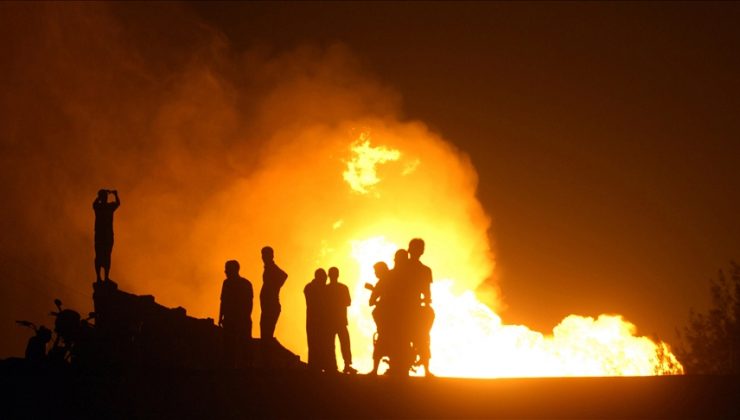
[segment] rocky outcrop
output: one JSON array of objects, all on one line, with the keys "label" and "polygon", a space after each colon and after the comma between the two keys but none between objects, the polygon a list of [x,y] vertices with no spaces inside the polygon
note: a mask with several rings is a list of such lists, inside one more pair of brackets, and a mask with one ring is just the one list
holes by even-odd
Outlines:
[{"label": "rocky outcrop", "polygon": [[[213,318],[201,319],[188,316],[185,307],[169,308],[157,303],[152,295],[141,296],[121,291],[114,282],[94,283],[95,328],[99,343],[95,346],[106,354],[106,359],[115,364],[177,368],[206,369],[223,367],[223,346],[222,329],[214,324]],[[276,368],[301,368],[305,366],[296,355],[285,348],[278,341],[253,339],[245,345],[239,355],[239,367]]]}]

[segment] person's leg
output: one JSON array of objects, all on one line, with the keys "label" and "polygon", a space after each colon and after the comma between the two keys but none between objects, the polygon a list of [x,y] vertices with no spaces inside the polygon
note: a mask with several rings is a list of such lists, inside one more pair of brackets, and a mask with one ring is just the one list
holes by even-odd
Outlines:
[{"label": "person's leg", "polygon": [[111,258],[113,243],[111,239],[110,241],[104,244],[104,252],[102,260],[102,265],[104,272],[104,281],[109,281],[110,279],[109,275],[110,271],[111,263]]},{"label": "person's leg", "polygon": [[429,306],[424,307],[424,326],[425,330],[422,336],[422,345],[423,349],[422,364],[424,368],[425,376],[434,376],[429,369],[429,363],[431,356],[431,330],[434,322],[435,316],[434,310]]},{"label": "person's leg", "polygon": [[377,375],[379,367],[381,357],[382,357],[379,340],[379,336],[376,332],[373,342],[374,347],[373,348],[373,368],[370,374]]},{"label": "person's leg", "polygon": [[268,336],[266,336],[268,328],[267,327],[267,322],[269,315],[268,316],[269,307],[265,303],[261,303],[261,309],[259,325],[260,325],[260,338],[264,340]]},{"label": "person's leg", "polygon": [[281,305],[278,303],[276,307],[274,309],[273,315],[271,319],[270,330],[270,336],[274,338],[276,326],[281,312]]},{"label": "person's leg", "polygon": [[96,282],[101,282],[102,281],[100,272],[103,266],[102,259],[103,261],[103,255],[105,251],[101,243],[96,240],[95,243],[95,260],[94,260],[96,276]]},{"label": "person's leg", "polygon": [[281,311],[279,303],[277,306],[269,305],[263,307],[260,319],[260,337],[263,339],[270,339],[274,337],[274,333],[276,326],[277,321]]},{"label": "person's leg", "polygon": [[325,342],[324,346],[324,350],[325,370],[328,372],[336,373],[338,369],[337,365],[335,344],[336,340],[336,331],[333,331],[328,334],[325,334],[324,340]]},{"label": "person's leg", "polygon": [[276,314],[277,310],[273,307],[270,307],[266,315],[265,322],[265,331],[264,338],[274,338],[274,332],[276,324],[277,315]]},{"label": "person's leg", "polygon": [[308,322],[306,325],[306,335],[308,351],[307,364],[309,368],[313,370],[316,366],[316,359],[315,350],[316,352],[315,340],[311,325]]},{"label": "person's leg", "polygon": [[99,262],[97,257],[96,256],[95,262],[96,282],[100,283],[102,281],[100,273],[102,266]]},{"label": "person's leg", "polygon": [[341,352],[344,364],[343,372],[353,374],[357,372],[352,366],[352,358],[350,341],[350,337],[348,331],[347,326],[341,326],[338,332],[339,339]]}]

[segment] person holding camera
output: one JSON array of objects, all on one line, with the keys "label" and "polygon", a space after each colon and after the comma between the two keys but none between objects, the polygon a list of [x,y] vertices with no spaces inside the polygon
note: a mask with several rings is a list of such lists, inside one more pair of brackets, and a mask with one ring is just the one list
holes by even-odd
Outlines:
[{"label": "person holding camera", "polygon": [[[103,269],[104,275],[104,281],[110,281],[110,276],[111,256],[113,244],[113,214],[120,205],[120,201],[117,190],[110,190],[100,189],[93,203],[93,209],[95,213],[95,229],[94,233],[96,281],[101,283],[101,277],[100,270]],[[108,202],[108,197],[111,193],[114,197],[114,202]]]}]

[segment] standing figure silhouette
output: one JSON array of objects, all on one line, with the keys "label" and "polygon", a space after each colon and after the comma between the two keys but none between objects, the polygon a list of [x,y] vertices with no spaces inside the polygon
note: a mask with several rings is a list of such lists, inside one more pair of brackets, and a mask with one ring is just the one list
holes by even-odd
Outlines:
[{"label": "standing figure silhouette", "polygon": [[329,331],[331,337],[330,346],[330,350],[334,356],[334,345],[336,335],[339,339],[341,352],[344,364],[343,373],[352,374],[358,373],[352,366],[352,356],[351,351],[350,338],[347,327],[348,323],[347,316],[347,308],[351,303],[351,299],[348,287],[343,284],[338,282],[339,272],[338,267],[331,267],[328,272],[329,283],[326,287],[327,300],[326,301],[328,318],[327,319]]},{"label": "standing figure silhouette", "polygon": [[315,270],[314,278],[304,288],[304,294],[306,302],[306,330],[308,349],[308,366],[311,370],[321,372],[319,371],[329,370],[329,361],[327,355],[328,340],[329,334],[326,325],[326,286],[327,274],[324,269],[320,268]]},{"label": "standing figure silhouette", "polygon": [[370,287],[372,291],[368,302],[370,306],[375,306],[372,315],[376,325],[376,334],[374,338],[373,361],[373,368],[370,374],[377,375],[380,363],[383,356],[387,356],[387,345],[386,343],[388,339],[386,329],[387,324],[392,320],[389,313],[388,299],[389,301],[388,293],[390,277],[390,270],[385,262],[380,261],[373,265],[374,272],[378,280],[374,287],[370,285],[365,286]]},{"label": "standing figure silhouette", "polygon": [[225,270],[226,278],[222,284],[220,309],[218,320],[218,325],[223,327],[224,345],[224,360],[227,366],[236,367],[244,351],[248,351],[247,364],[251,364],[251,352],[252,324],[251,315],[253,307],[253,288],[251,282],[239,275],[240,266],[237,260],[230,260],[225,263]]},{"label": "standing figure silhouette", "polygon": [[281,312],[281,307],[279,299],[279,293],[288,276],[274,261],[274,251],[271,247],[267,246],[261,249],[261,254],[264,265],[263,278],[263,284],[260,293],[261,316],[260,319],[260,336],[262,340],[272,340],[278,319]]},{"label": "standing figure silhouette", "polygon": [[434,320],[435,315],[431,306],[432,300],[431,293],[432,273],[430,268],[422,263],[419,259],[425,250],[425,242],[419,238],[415,238],[410,241],[408,248],[409,260],[407,267],[407,272],[409,287],[413,295],[415,309],[412,313],[414,347],[418,354],[420,363],[424,368],[425,376],[432,376],[429,370],[429,360],[431,356],[430,345],[430,333]]},{"label": "standing figure silhouette", "polygon": [[[96,282],[101,282],[100,270],[102,269],[104,273],[104,281],[110,281],[110,277],[111,257],[114,239],[113,230],[113,214],[120,205],[120,201],[117,190],[108,190],[102,189],[98,191],[97,196],[92,205],[95,213],[94,241],[95,247],[95,260]],[[108,203],[108,194],[114,194],[114,202]]]}]

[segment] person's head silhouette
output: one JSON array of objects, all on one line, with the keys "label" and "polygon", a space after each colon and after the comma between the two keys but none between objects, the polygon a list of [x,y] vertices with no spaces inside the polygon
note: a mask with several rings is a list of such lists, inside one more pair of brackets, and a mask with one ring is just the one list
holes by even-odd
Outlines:
[{"label": "person's head silhouette", "polygon": [[409,242],[408,251],[411,260],[419,260],[420,256],[424,253],[425,247],[424,241],[419,238],[414,238]]},{"label": "person's head silhouette", "polygon": [[326,284],[327,275],[326,271],[322,268],[319,268],[315,270],[314,280],[322,284]]},{"label": "person's head silhouette", "polygon": [[274,258],[274,250],[270,246],[266,246],[261,249],[261,254],[263,262],[267,264],[268,263],[273,262]]},{"label": "person's head silhouette", "polygon": [[373,266],[376,277],[379,279],[383,278],[389,271],[389,269],[386,263],[381,261],[382,262],[378,262]]},{"label": "person's head silhouette", "polygon": [[102,189],[98,191],[97,196],[99,198],[97,198],[99,202],[103,203],[107,202],[108,198],[108,191],[104,189]]},{"label": "person's head silhouette", "polygon": [[398,249],[400,250],[397,250],[394,256],[394,268],[402,267],[404,265],[408,262],[408,253],[407,251],[403,249]]},{"label": "person's head silhouette", "polygon": [[237,260],[230,260],[225,263],[225,273],[228,279],[229,278],[235,278],[239,277],[240,266]]},{"label": "person's head silhouette", "polygon": [[330,267],[328,271],[328,276],[331,283],[336,283],[338,279],[339,275],[339,271],[337,267]]}]

